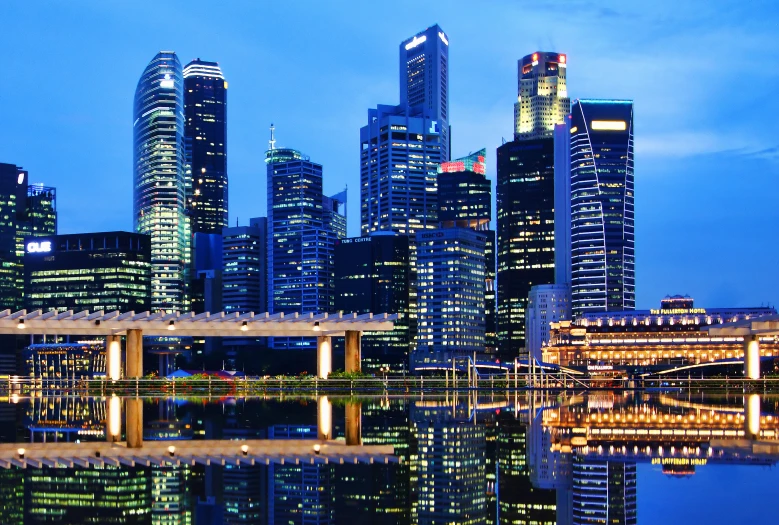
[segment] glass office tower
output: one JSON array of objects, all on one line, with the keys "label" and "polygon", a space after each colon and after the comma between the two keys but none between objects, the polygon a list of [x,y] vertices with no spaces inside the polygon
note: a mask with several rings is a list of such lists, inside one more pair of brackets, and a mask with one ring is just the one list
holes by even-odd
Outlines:
[{"label": "glass office tower", "polygon": [[185,132],[190,178],[190,193],[187,205],[191,215],[192,233],[221,233],[222,228],[228,226],[228,201],[227,146],[226,136],[227,126],[227,84],[218,63],[205,61],[198,58],[185,66],[183,71],[184,87]]},{"label": "glass office tower", "polygon": [[485,325],[485,345],[488,352],[495,352],[497,347],[496,302],[496,252],[495,248],[496,238],[495,230],[491,229],[491,182],[486,176],[486,149],[482,149],[465,157],[441,164],[438,171],[438,207],[440,228],[462,227],[476,230],[486,234],[485,255],[485,301],[484,305]]},{"label": "glass office tower", "polygon": [[[310,161],[309,157],[296,150],[287,148],[275,148],[275,140],[271,138],[271,148],[266,153],[268,209],[268,310],[272,313],[321,313],[334,311],[334,251],[335,241],[344,234],[345,218],[338,211],[337,199],[325,196],[322,191],[322,165]],[[271,338],[271,344],[274,349],[298,349],[315,348],[315,340],[307,338]]]},{"label": "glass office tower", "polygon": [[343,239],[337,242],[335,248],[335,310],[350,313],[387,313],[400,315],[393,330],[388,332],[365,332],[362,337],[361,347],[362,357],[362,369],[368,372],[377,372],[383,367],[389,366],[393,372],[407,371],[410,340],[408,321],[408,307],[410,278],[408,237],[390,232],[377,232],[370,236]]},{"label": "glass office tower", "polygon": [[572,109],[570,154],[571,158],[571,198],[572,308],[575,317],[587,312],[610,310],[631,310],[635,308],[634,174],[633,157],[633,102],[628,100],[583,100],[576,101]]},{"label": "glass office tower", "polygon": [[442,160],[449,160],[449,145],[450,141],[449,124],[448,69],[448,52],[449,44],[448,37],[437,24],[401,42],[399,49],[399,69],[400,107],[419,108],[433,116],[441,135]]},{"label": "glass office tower", "polygon": [[186,285],[188,280],[190,229],[185,200],[188,186],[185,176],[184,116],[184,89],[181,64],[175,52],[161,51],[148,64],[137,85],[134,101],[133,132],[134,203],[133,214],[135,231],[151,235],[152,269],[152,309],[170,312],[189,309]]}]

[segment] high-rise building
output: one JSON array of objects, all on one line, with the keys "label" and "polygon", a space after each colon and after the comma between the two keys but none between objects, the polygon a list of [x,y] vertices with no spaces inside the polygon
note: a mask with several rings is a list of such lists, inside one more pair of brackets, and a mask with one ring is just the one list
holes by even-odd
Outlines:
[{"label": "high-rise building", "polygon": [[449,160],[450,132],[449,128],[448,55],[449,44],[448,37],[437,24],[401,42],[399,49],[399,69],[400,107],[419,108],[433,116],[441,135],[441,160]]},{"label": "high-rise building", "polygon": [[633,102],[628,100],[582,100],[575,101],[571,114],[571,207],[572,305],[573,315],[577,317],[586,312],[610,310],[630,310],[635,308],[634,176],[633,153]]},{"label": "high-rise building", "polygon": [[571,169],[570,146],[570,127],[571,117],[569,114],[563,123],[555,126],[554,133],[554,208],[555,212],[554,235],[554,256],[555,276],[554,283],[558,285],[564,285],[570,288],[572,278],[571,237]]},{"label": "high-rise building", "polygon": [[[222,308],[225,312],[242,314],[251,312],[262,313],[267,311],[267,218],[250,218],[250,225],[224,228],[222,235]],[[233,338],[224,338],[223,345],[226,351],[226,356],[234,367],[238,364],[236,360],[243,357],[238,354],[243,349],[265,346],[264,338]]]},{"label": "high-rise building", "polygon": [[535,52],[518,60],[518,94],[515,106],[515,138],[522,140],[552,138],[554,126],[561,123],[570,112],[570,99],[568,95],[566,79],[567,65],[567,57],[563,54],[547,52]]},{"label": "high-rise building", "polygon": [[41,184],[28,184],[24,219],[20,223],[21,238],[57,235],[56,188],[52,187],[48,187]]},{"label": "high-rise building", "polygon": [[377,232],[369,236],[344,239],[336,242],[335,251],[335,311],[365,313],[387,313],[400,315],[393,330],[388,332],[364,332],[361,341],[362,369],[368,371],[376,371],[388,365],[392,371],[407,371],[410,340],[408,321],[408,309],[410,278],[408,237],[390,232]]},{"label": "high-rise building", "polygon": [[476,352],[483,352],[485,347],[485,251],[486,237],[485,233],[465,228],[453,227],[417,234],[418,311],[417,348],[412,354],[412,369],[431,363],[442,364],[450,363],[453,357],[469,356]]},{"label": "high-rise building", "polygon": [[[294,149],[276,148],[272,132],[270,149],[266,152],[268,200],[267,232],[268,246],[268,311],[275,313],[325,313],[334,311],[334,242],[345,233],[345,218],[339,211],[338,199],[322,195],[322,166],[310,161],[309,157]],[[271,344],[274,349],[314,348],[315,340],[307,338],[271,338]]]},{"label": "high-rise building", "polygon": [[142,312],[150,309],[151,257],[150,239],[148,235],[126,232],[101,232],[97,233],[76,234],[26,238],[24,261],[24,271],[25,309],[32,310],[83,311],[131,311]]},{"label": "high-rise building", "polygon": [[526,313],[526,348],[529,356],[538,360],[542,361],[542,348],[550,341],[550,323],[571,319],[570,296],[570,287],[565,284],[547,284],[533,286],[530,291]]},{"label": "high-rise building", "polygon": [[607,523],[617,525],[635,525],[637,521],[637,476],[635,463],[587,459],[576,456],[573,463],[573,525],[590,525]]},{"label": "high-rise building", "polygon": [[226,120],[227,113],[226,102],[228,84],[217,62],[204,61],[197,58],[183,68],[184,93],[185,135],[188,157],[188,167],[191,179],[188,184],[190,191],[188,203],[192,233],[221,233],[223,227],[228,226],[228,194]]},{"label": "high-rise building", "polygon": [[500,349],[510,358],[525,350],[525,319],[528,295],[533,285],[555,283],[555,179],[554,130],[556,125],[563,123],[571,110],[566,81],[567,57],[563,53],[536,52],[522,58],[518,63],[518,100],[515,106],[515,140],[498,148],[497,200],[498,240],[497,258],[498,268],[498,334],[501,344]]},{"label": "high-rise building", "polygon": [[490,225],[492,213],[491,198],[491,182],[486,176],[486,150],[482,149],[465,157],[441,164],[438,171],[438,194],[439,222],[441,228],[460,227],[469,228],[482,232],[486,235],[485,254],[485,345],[488,352],[494,352],[497,348],[496,299],[496,249],[496,236]]},{"label": "high-rise building", "polygon": [[133,154],[134,200],[133,215],[135,231],[151,236],[152,276],[152,309],[170,312],[188,310],[187,286],[190,254],[190,231],[189,218],[186,212],[186,194],[189,186],[185,174],[184,107],[184,87],[181,64],[175,52],[161,51],[147,65],[137,85],[134,101],[133,126]]},{"label": "high-rise building", "polygon": [[552,138],[521,141],[517,140],[505,144],[498,148],[497,213],[497,224],[498,248],[497,253],[498,273],[498,330],[500,343],[500,351],[509,357],[518,355],[525,346],[525,319],[528,297],[532,286],[554,282],[554,147]]},{"label": "high-rise building", "polygon": [[446,160],[444,146],[445,138],[442,134],[435,115],[421,108],[379,105],[376,109],[370,109],[368,113],[368,125],[360,129],[361,151],[361,231],[364,236],[375,231],[390,231],[410,235],[418,231],[438,227],[436,187],[438,163]]},{"label": "high-rise building", "polygon": [[237,313],[241,314],[250,312],[261,313],[266,311],[265,282],[267,271],[266,262],[267,246],[266,242],[267,228],[267,221],[265,217],[250,219],[250,226],[237,226],[223,229],[222,238],[223,289],[222,296],[222,305],[226,313]]}]

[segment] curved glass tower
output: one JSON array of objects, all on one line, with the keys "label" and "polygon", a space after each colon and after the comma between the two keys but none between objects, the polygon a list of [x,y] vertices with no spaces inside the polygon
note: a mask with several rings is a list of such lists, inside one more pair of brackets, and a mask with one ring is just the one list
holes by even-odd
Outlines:
[{"label": "curved glass tower", "polygon": [[151,309],[169,312],[185,310],[188,306],[186,293],[187,271],[189,260],[189,222],[185,212],[186,196],[184,133],[184,89],[181,63],[174,52],[161,51],[147,65],[136,87],[133,112],[134,226],[136,232],[151,235],[152,288]]}]

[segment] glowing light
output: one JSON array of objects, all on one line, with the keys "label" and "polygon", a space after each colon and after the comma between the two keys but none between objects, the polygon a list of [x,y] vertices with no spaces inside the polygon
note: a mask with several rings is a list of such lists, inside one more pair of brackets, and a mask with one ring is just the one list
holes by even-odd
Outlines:
[{"label": "glowing light", "polygon": [[536,53],[535,52],[532,56],[532,60],[533,62],[537,62],[538,60],[538,54]]},{"label": "glowing light", "polygon": [[19,448],[17,451],[17,453],[20,459],[23,459],[25,455],[25,451],[26,452],[24,448]]},{"label": "glowing light", "polygon": [[110,380],[115,381],[120,379],[121,355],[121,346],[119,340],[114,340],[109,342],[107,350],[108,354],[108,375]]},{"label": "glowing light", "polygon": [[175,330],[175,323],[172,319],[169,323],[168,328],[168,330],[172,331]]},{"label": "glowing light", "polygon": [[248,325],[246,321],[244,321],[240,329],[242,330],[240,331],[248,331]]},{"label": "glowing light", "polygon": [[110,436],[119,436],[121,431],[121,422],[122,418],[121,405],[121,399],[113,394],[109,401],[108,411],[109,421],[108,430]]},{"label": "glowing light", "polygon": [[171,445],[171,446],[168,447],[168,452],[171,457],[173,457],[175,454],[175,447]]},{"label": "glowing light", "polygon": [[313,447],[314,453],[316,454],[320,454],[321,448],[322,447],[318,444],[315,444]]},{"label": "glowing light", "polygon": [[438,32],[438,35],[441,40],[444,44],[448,46],[449,44],[448,40],[444,34],[443,32]]},{"label": "glowing light", "polygon": [[627,126],[626,121],[597,121],[593,120],[591,123],[591,130],[616,131],[622,131],[626,130]]},{"label": "glowing light", "polygon": [[248,445],[242,445],[241,448],[241,450],[244,456],[248,455],[248,451],[249,449]]},{"label": "glowing light", "polygon": [[44,253],[51,252],[51,241],[42,241],[40,242],[31,242],[27,244],[27,253]]},{"label": "glowing light", "polygon": [[559,62],[561,65],[566,64],[567,59],[566,56],[567,55],[562,54],[560,55],[559,56]]},{"label": "glowing light", "polygon": [[24,175],[26,175],[22,172],[18,173],[17,184],[22,184],[24,181]]},{"label": "glowing light", "polygon": [[426,40],[426,35],[422,35],[420,36],[416,36],[409,42],[405,45],[405,50],[409,50],[425,42]]}]

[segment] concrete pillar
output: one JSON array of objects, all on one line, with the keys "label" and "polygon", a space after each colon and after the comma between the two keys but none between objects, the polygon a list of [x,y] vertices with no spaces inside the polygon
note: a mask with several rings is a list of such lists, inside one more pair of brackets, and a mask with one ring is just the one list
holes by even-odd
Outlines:
[{"label": "concrete pillar", "polygon": [[139,378],[143,376],[143,345],[142,330],[138,329],[132,329],[127,331],[126,344],[126,377],[131,378]]},{"label": "concrete pillar", "polygon": [[327,336],[319,336],[317,339],[317,377],[324,379],[326,379],[332,370],[332,350],[331,337]]},{"label": "concrete pillar", "polygon": [[121,379],[121,371],[122,367],[121,358],[121,336],[106,336],[106,377],[111,380],[114,381]]},{"label": "concrete pillar", "polygon": [[361,372],[361,332],[357,331],[345,331],[345,372]]},{"label": "concrete pillar", "polygon": [[744,396],[745,414],[745,437],[748,439],[758,439],[760,432],[760,419],[761,415],[760,400],[758,393]]},{"label": "concrete pillar", "polygon": [[744,337],[744,365],[745,377],[749,379],[760,379],[760,356],[759,339],[757,335],[748,335]]},{"label": "concrete pillar", "polygon": [[317,435],[318,439],[323,440],[332,439],[332,406],[327,397],[328,396],[322,396],[317,399],[317,406],[318,426]]},{"label": "concrete pillar", "polygon": [[143,401],[138,398],[126,399],[126,440],[128,448],[143,448]]},{"label": "concrete pillar", "polygon": [[357,446],[361,445],[361,402],[346,402],[345,415],[345,439],[346,445]]},{"label": "concrete pillar", "polygon": [[106,438],[107,442],[118,442],[121,438],[122,412],[121,399],[114,395],[107,400],[107,415]]}]

